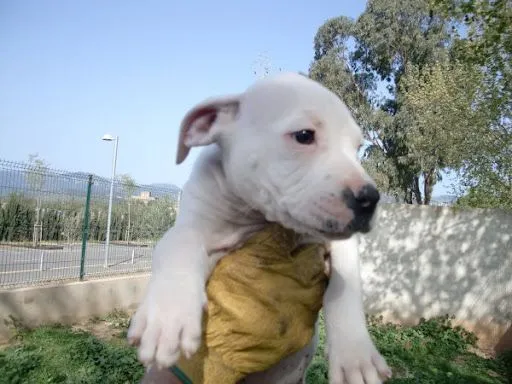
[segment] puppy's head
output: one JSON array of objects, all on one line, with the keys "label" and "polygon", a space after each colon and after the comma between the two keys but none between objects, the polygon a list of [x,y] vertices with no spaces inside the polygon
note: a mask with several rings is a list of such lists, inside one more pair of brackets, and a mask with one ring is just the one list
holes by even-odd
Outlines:
[{"label": "puppy's head", "polygon": [[237,195],[254,208],[262,212],[269,221],[276,221],[293,230],[332,239],[348,238],[353,232],[369,232],[379,196],[375,184],[363,169],[358,159],[357,152],[362,142],[361,131],[344,103],[333,93],[318,83],[298,74],[281,74],[261,80],[241,94],[208,99],[191,109],[184,118],[181,127],[177,160],[178,165],[185,159],[191,147],[217,143],[222,150],[223,164],[227,182]]}]

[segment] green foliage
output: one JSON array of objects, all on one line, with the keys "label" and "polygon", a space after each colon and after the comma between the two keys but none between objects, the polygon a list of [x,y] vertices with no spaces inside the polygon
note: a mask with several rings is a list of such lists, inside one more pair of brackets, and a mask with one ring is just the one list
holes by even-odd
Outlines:
[{"label": "green foliage", "polygon": [[[460,327],[454,327],[452,323],[453,317],[444,316],[427,320],[423,319],[415,326],[401,326],[382,322],[382,318],[368,317],[369,331],[377,346],[393,370],[393,378],[387,383],[414,384],[418,383],[427,384],[505,384],[512,368],[510,361],[512,354],[507,355],[497,359],[488,359],[475,354],[476,336]],[[327,384],[327,363],[323,357],[323,349],[320,348],[307,374],[307,383],[316,384]]]},{"label": "green foliage", "polygon": [[[364,165],[382,190],[407,203],[430,204],[433,186],[440,180],[441,171],[448,169],[460,172],[460,195],[473,190],[471,199],[461,199],[460,205],[471,201],[471,206],[494,206],[511,207],[512,171],[511,84],[512,42],[510,24],[512,20],[512,8],[507,0],[471,0],[369,0],[363,14],[355,21],[342,16],[331,19],[319,28],[314,40],[315,56],[310,68],[310,76],[324,84],[343,99],[364,131],[368,143],[363,156]],[[467,33],[462,37],[461,24],[465,24]]]},{"label": "green foliage", "polygon": [[[484,91],[482,95],[486,112],[485,121],[487,130],[481,133],[476,150],[468,157],[460,171],[461,187],[459,193],[464,196],[457,202],[461,206],[494,208],[499,207],[512,210],[512,60],[512,4],[506,0],[432,0],[432,5],[451,19],[454,27],[452,31],[452,56],[460,61],[480,68],[483,75]],[[460,26],[464,26],[464,33],[460,33]]]},{"label": "green foliage", "polygon": [[32,235],[32,230],[34,218],[34,212],[32,208],[20,194],[12,193],[5,202],[1,202],[0,207],[0,241],[18,241],[31,239]]},{"label": "green foliage", "polygon": [[401,107],[395,118],[404,129],[402,140],[409,149],[405,161],[427,171],[422,176],[433,179],[428,183],[424,182],[423,203],[429,203],[428,198],[432,193],[425,188],[431,188],[439,178],[439,169],[460,169],[468,164],[468,160],[481,151],[482,145],[489,132],[487,115],[488,107],[484,94],[485,88],[481,71],[472,64],[446,61],[423,66],[421,70],[417,67],[408,64],[400,82],[402,91],[398,98]]},{"label": "green foliage", "polygon": [[121,184],[124,191],[127,204],[127,208],[128,220],[126,231],[126,240],[128,243],[131,239],[131,231],[132,227],[131,222],[131,209],[132,203],[131,205],[133,195],[136,190],[137,186],[134,179],[128,174],[120,175]]},{"label": "green foliage", "polygon": [[[448,36],[446,29],[447,24],[444,18],[432,12],[426,1],[416,0],[370,0],[362,15],[354,22],[343,16],[329,20],[319,29],[315,38],[315,59],[310,68],[311,77],[323,83],[343,99],[364,131],[369,144],[365,151],[363,160],[368,170],[376,180],[382,190],[408,203],[413,203],[413,195],[418,203],[429,204],[433,180],[442,166],[441,162],[435,162],[435,168],[424,166],[423,155],[419,150],[414,150],[405,136],[408,131],[404,118],[400,119],[402,88],[401,79],[408,68],[413,67],[420,69],[449,57],[445,47]],[[422,194],[419,186],[421,177],[427,183]]]},{"label": "green foliage", "polygon": [[476,68],[460,63],[451,63],[447,61],[424,66],[420,71],[418,67],[408,66],[400,83],[403,90],[400,98],[401,106],[398,118],[401,124],[407,128],[404,133],[404,139],[411,150],[408,157],[423,169],[434,169],[450,167],[460,167],[471,152],[475,151],[480,137],[487,129],[485,125],[481,106],[477,105],[481,84],[482,75]]},{"label": "green foliage", "polygon": [[121,184],[124,191],[126,197],[132,197],[135,192],[137,188],[137,185],[134,179],[128,174],[120,174],[122,175],[118,175],[118,179]]},{"label": "green foliage", "polygon": [[[475,64],[486,65],[493,74],[501,73],[509,82],[511,73],[510,53],[512,52],[512,35],[510,31],[510,25],[512,18],[512,6],[508,0],[431,0],[431,5],[452,19],[454,24],[453,33],[457,38],[454,44],[453,54]],[[460,33],[458,26],[465,25],[465,33]],[[510,81],[507,89],[503,91],[510,92]]]},{"label": "green foliage", "polygon": [[83,331],[76,331],[67,327],[56,326],[39,328],[33,331],[25,331],[20,334],[20,343],[0,352],[0,376],[4,382],[12,384],[37,383],[63,383],[102,384],[135,383],[139,382],[143,374],[143,367],[138,363],[135,350],[115,341],[109,343],[100,340],[90,334]]},{"label": "green foliage", "polygon": [[[171,198],[166,197],[149,202],[131,201],[130,218],[127,214],[124,205],[117,204],[112,207],[112,228],[111,233],[113,241],[126,241],[128,236],[131,241],[150,241],[155,240],[174,224],[176,213],[173,202]],[[42,235],[42,241],[53,242],[65,241],[70,243],[80,241],[82,234],[82,228],[85,202],[68,199],[41,203],[40,220],[43,228]],[[27,242],[32,240],[32,232],[36,217],[36,208],[37,202],[20,194],[11,194],[5,199],[0,199],[0,241],[17,242]],[[108,201],[95,201],[91,204],[89,240],[98,241],[105,241],[106,232]],[[130,232],[126,231],[130,221]]]},{"label": "green foliage", "polygon": [[28,184],[33,191],[41,192],[45,184],[49,164],[44,160],[40,158],[38,154],[30,154],[28,163],[32,171],[26,174],[26,179]]},{"label": "green foliage", "polygon": [[[474,208],[495,208],[506,209],[512,212],[512,189],[502,184],[500,180],[496,180],[495,182],[483,183],[469,189],[465,194],[456,201],[456,206]],[[496,190],[496,185],[501,186],[500,190]],[[491,171],[488,175],[492,176]]]}]

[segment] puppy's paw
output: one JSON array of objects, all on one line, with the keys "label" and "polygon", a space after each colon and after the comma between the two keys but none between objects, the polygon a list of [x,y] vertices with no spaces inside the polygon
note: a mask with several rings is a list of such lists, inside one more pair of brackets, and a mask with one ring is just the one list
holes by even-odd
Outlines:
[{"label": "puppy's paw", "polygon": [[127,336],[130,344],[138,346],[138,359],[146,366],[155,365],[160,368],[168,368],[177,362],[181,354],[188,358],[196,352],[200,345],[202,334],[202,316],[206,301],[206,293],[199,287],[188,287],[189,289],[183,291],[183,286],[175,287],[168,283],[157,287],[150,287],[146,297],[131,320]]},{"label": "puppy's paw", "polygon": [[377,350],[369,335],[365,332],[360,337],[348,336],[344,338],[342,334],[337,334],[332,343],[329,343],[328,353],[329,369],[329,384],[380,384],[388,380],[392,375],[391,370],[384,359]]}]

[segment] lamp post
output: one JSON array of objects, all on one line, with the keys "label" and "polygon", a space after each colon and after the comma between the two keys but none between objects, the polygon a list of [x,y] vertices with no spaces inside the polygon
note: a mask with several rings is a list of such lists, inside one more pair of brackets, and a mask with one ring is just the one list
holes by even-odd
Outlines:
[{"label": "lamp post", "polygon": [[112,174],[110,190],[108,212],[107,225],[107,229],[105,247],[105,256],[104,267],[108,268],[109,247],[110,243],[110,235],[111,223],[112,207],[114,187],[114,183],[115,179],[117,158],[118,145],[119,137],[117,136],[113,136],[109,134],[105,134],[102,138],[102,140],[107,141],[114,141],[114,148],[112,170]]}]

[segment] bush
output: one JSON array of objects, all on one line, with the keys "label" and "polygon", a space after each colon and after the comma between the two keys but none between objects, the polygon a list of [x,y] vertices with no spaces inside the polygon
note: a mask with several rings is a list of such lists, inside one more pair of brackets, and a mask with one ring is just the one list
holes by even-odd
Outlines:
[{"label": "bush", "polygon": [[[60,200],[44,202],[40,212],[40,218],[43,230],[42,235],[42,241],[56,242],[63,241],[72,242],[81,241],[85,201],[77,201],[70,198]],[[135,201],[131,202],[130,233],[130,240],[146,242],[155,240],[162,236],[164,232],[174,224],[176,214],[173,202],[169,197],[146,203]],[[0,242],[31,242],[36,218],[36,204],[35,200],[13,192],[6,198],[0,200]],[[101,201],[92,201],[90,209],[89,234],[89,240],[96,241],[104,241],[106,237],[108,203]],[[123,204],[115,204],[112,209],[111,241],[125,241],[127,236],[128,222],[127,207]]]}]

